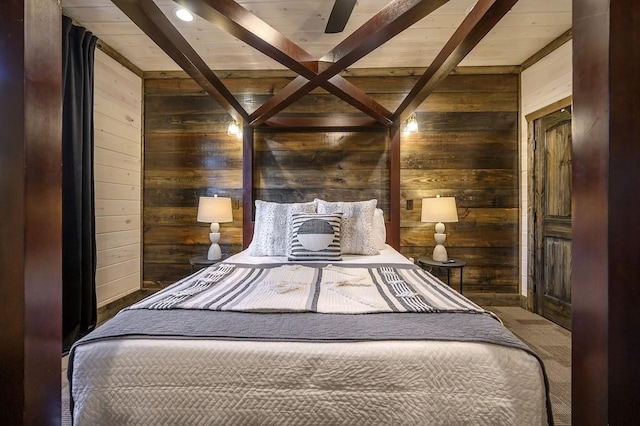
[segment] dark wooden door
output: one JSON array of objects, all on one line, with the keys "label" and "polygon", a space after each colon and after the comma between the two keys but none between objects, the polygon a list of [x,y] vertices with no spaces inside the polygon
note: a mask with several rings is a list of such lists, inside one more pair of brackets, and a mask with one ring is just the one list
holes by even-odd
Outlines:
[{"label": "dark wooden door", "polygon": [[571,271],[572,235],[571,212],[572,162],[571,110],[567,107],[536,120],[534,124],[535,153],[534,157],[535,171],[534,230],[535,264],[534,269],[536,301],[536,311],[541,315],[566,328],[571,329]]}]

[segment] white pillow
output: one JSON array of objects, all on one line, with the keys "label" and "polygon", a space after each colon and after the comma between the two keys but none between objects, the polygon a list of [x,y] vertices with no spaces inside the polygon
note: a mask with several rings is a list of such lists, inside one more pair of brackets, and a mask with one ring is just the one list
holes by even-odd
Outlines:
[{"label": "white pillow", "polygon": [[249,246],[248,251],[249,255],[254,256],[286,256],[287,248],[289,241],[288,235],[289,225],[289,218],[292,213],[315,213],[317,202],[301,203],[290,203],[284,204],[259,200],[255,200],[256,213],[255,214],[255,224],[253,238]]},{"label": "white pillow", "polygon": [[378,249],[373,234],[373,222],[374,212],[378,201],[374,199],[368,201],[352,202],[327,202],[316,198],[318,205],[317,212],[322,214],[331,213],[343,213],[341,234],[342,254],[352,254],[373,255],[378,253]]},{"label": "white pillow", "polygon": [[291,228],[289,232],[290,238],[290,243],[287,255],[289,261],[341,261],[341,224],[342,214],[338,213],[330,214],[304,213],[292,213],[290,223]]},{"label": "white pillow", "polygon": [[373,236],[378,250],[382,250],[385,248],[386,238],[386,228],[384,216],[382,209],[376,208],[374,212],[373,227]]}]

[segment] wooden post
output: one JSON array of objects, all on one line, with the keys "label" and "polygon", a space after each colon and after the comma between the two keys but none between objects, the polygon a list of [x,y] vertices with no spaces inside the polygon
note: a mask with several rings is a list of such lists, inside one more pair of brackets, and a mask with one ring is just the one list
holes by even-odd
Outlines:
[{"label": "wooden post", "polygon": [[249,245],[253,236],[253,174],[254,140],[254,128],[249,125],[244,125],[243,130],[243,218],[243,237],[242,246],[245,250]]},{"label": "wooden post", "polygon": [[397,250],[400,250],[400,161],[400,124],[397,120],[393,125],[389,127],[390,161],[389,180],[390,178],[390,191],[389,222],[387,232],[387,243]]},{"label": "wooden post", "polygon": [[0,16],[0,188],[0,298],[2,304],[0,312],[0,379],[0,406],[3,424],[49,425],[60,424],[62,287],[61,186],[62,179],[61,156],[62,97],[61,92],[61,12],[56,0],[12,0],[2,4]]},{"label": "wooden post", "polygon": [[573,234],[572,297],[573,315],[572,406],[572,423],[579,425],[631,424],[637,421],[637,396],[640,391],[640,369],[637,364],[640,351],[640,266],[638,248],[640,237],[640,137],[640,76],[640,45],[634,41],[640,39],[640,3],[603,0],[573,1],[573,152]]}]

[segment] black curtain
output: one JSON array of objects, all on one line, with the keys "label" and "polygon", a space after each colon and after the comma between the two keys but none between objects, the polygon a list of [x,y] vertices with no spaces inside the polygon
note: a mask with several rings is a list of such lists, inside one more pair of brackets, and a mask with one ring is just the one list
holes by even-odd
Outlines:
[{"label": "black curtain", "polygon": [[63,209],[62,235],[63,239],[63,352],[67,352],[73,343],[95,327],[97,316],[97,309],[95,279],[96,262],[93,154],[94,148],[93,99],[94,57],[96,38],[84,28],[73,25],[70,18],[63,16],[62,52],[63,98],[63,132],[62,137],[63,185],[62,189]]}]

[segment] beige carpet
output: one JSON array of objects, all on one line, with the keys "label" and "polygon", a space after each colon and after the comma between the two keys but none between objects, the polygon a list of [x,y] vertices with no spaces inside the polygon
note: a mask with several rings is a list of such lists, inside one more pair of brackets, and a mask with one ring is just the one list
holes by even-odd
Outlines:
[{"label": "beige carpet", "polygon": [[550,386],[550,395],[555,424],[559,426],[571,425],[571,332],[537,315],[518,307],[487,307],[501,318],[505,325],[525,343],[540,356],[544,363]]},{"label": "beige carpet", "polygon": [[[539,316],[518,307],[493,307],[489,308],[499,316],[507,327],[540,356],[544,363],[550,384],[550,394],[555,422],[557,426],[571,425],[571,333]],[[62,362],[62,426],[70,426],[71,422],[69,410],[69,391],[66,377],[67,357],[63,357]]]}]

